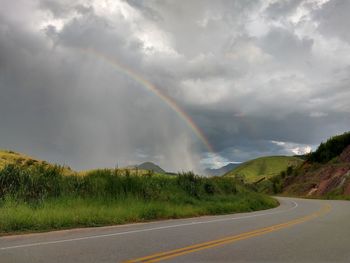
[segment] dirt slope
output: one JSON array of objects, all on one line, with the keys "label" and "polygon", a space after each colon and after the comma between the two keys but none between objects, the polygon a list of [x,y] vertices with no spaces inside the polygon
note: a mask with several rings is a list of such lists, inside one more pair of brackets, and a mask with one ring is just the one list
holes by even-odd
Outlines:
[{"label": "dirt slope", "polygon": [[340,156],[325,164],[315,164],[305,163],[295,172],[295,176],[286,179],[284,183],[284,193],[288,194],[319,197],[324,196],[350,196],[350,145],[344,149]]}]

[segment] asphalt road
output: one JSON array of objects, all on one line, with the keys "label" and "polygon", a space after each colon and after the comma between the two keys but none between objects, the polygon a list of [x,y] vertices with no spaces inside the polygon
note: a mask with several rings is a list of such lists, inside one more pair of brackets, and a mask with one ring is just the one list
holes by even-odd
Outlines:
[{"label": "asphalt road", "polygon": [[152,262],[273,262],[350,262],[350,202],[344,201],[328,201],[279,198],[281,205],[277,208],[258,212],[219,216],[210,216],[188,219],[159,221],[150,223],[98,228],[80,229],[37,234],[4,237],[0,238],[0,263],[34,262],[38,263],[63,262],[67,263],[75,262]]}]

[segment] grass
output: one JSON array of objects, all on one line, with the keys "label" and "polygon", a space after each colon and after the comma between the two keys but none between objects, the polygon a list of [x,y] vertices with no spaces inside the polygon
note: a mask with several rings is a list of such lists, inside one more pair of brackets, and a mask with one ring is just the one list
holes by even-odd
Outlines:
[{"label": "grass", "polygon": [[231,171],[224,175],[230,177],[243,177],[245,181],[250,182],[255,182],[263,177],[270,178],[276,175],[285,170],[290,166],[296,166],[304,161],[296,157],[284,156],[269,156],[267,157],[263,157],[248,161],[240,165]]},{"label": "grass", "polygon": [[155,219],[178,218],[212,214],[220,214],[260,210],[277,206],[277,201],[264,195],[249,190],[234,178],[207,178],[199,177],[191,173],[186,173],[175,176],[148,175],[142,176],[126,174],[121,174],[119,170],[97,170],[90,172],[84,176],[72,175],[62,175],[62,167],[39,165],[27,166],[7,165],[0,172],[0,234],[21,232],[42,231],[80,227],[97,226],[147,221]]},{"label": "grass", "polygon": [[1,233],[44,231],[56,229],[64,229],[78,227],[88,227],[121,224],[133,222],[142,222],[157,219],[180,218],[212,214],[220,214],[260,210],[276,206],[276,201],[269,198],[260,199],[260,196],[239,194],[239,195],[228,197],[218,197],[205,200],[193,200],[190,202],[169,202],[153,200],[149,202],[133,198],[129,198],[124,200],[111,200],[88,198],[61,198],[53,200],[48,200],[38,205],[33,206],[27,203],[10,200],[3,201],[0,210],[0,225]]},{"label": "grass", "polygon": [[[49,166],[53,167],[55,165],[49,163],[45,161],[39,160],[30,156],[20,153],[15,152],[10,150],[1,150],[0,148],[0,169],[2,169],[7,165],[14,164],[24,166],[42,165]],[[74,173],[76,172],[72,171],[70,167],[66,166],[62,166],[62,172],[66,175],[70,175]]]},{"label": "grass", "polygon": [[[118,174],[123,175],[134,175],[138,176],[153,175],[162,175],[149,170],[146,170],[133,167],[129,167],[125,168],[121,167],[122,168],[114,168],[103,169],[104,170],[108,170],[112,172],[118,171]],[[85,170],[76,172],[75,175],[81,176],[85,176],[100,170],[102,169],[90,169],[92,170]]]},{"label": "grass", "polygon": [[4,168],[7,164],[13,164],[15,163],[24,165],[28,163],[29,164],[31,164],[39,161],[32,158],[26,155],[14,152],[15,151],[1,150],[0,151],[0,169]]}]

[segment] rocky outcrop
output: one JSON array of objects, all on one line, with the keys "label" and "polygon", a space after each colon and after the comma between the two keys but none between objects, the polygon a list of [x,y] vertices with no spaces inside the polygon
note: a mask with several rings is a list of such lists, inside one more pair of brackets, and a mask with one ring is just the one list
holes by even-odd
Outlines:
[{"label": "rocky outcrop", "polygon": [[283,192],[288,195],[310,196],[323,197],[335,197],[350,196],[350,132],[341,135],[332,137],[326,142],[321,144],[316,151],[308,156],[305,162],[289,175],[285,176],[283,180]]},{"label": "rocky outcrop", "polygon": [[309,167],[301,172],[300,171],[300,175],[290,179],[289,181],[285,181],[286,183],[284,188],[284,192],[289,194],[305,196],[323,196],[336,190],[339,194],[350,195],[350,163],[338,163],[336,164],[329,164],[314,166]]}]

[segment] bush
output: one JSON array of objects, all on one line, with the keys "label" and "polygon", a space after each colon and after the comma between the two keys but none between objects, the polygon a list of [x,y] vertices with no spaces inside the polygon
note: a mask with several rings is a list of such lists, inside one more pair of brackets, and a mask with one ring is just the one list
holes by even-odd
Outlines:
[{"label": "bush", "polygon": [[193,172],[189,172],[187,173],[183,173],[178,175],[178,183],[181,188],[189,195],[193,197],[200,197],[201,183],[202,183],[200,177],[196,176]]},{"label": "bush", "polygon": [[41,165],[26,167],[10,164],[0,171],[0,198],[9,195],[25,201],[40,200],[49,197],[56,197],[60,195],[61,191],[62,169],[57,166],[48,167]]}]

